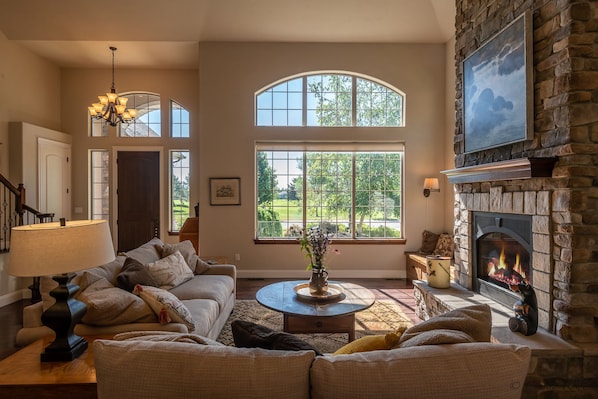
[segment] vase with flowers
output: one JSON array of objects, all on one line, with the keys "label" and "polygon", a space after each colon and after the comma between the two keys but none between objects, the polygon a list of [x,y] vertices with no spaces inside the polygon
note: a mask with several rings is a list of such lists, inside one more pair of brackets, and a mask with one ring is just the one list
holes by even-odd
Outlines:
[{"label": "vase with flowers", "polygon": [[324,261],[326,253],[331,242],[328,234],[322,230],[320,226],[316,226],[308,229],[305,235],[299,241],[301,245],[301,250],[305,252],[305,257],[309,259],[310,263],[308,264],[307,269],[312,271],[309,283],[310,294],[316,296],[324,295],[328,289],[328,273]]}]

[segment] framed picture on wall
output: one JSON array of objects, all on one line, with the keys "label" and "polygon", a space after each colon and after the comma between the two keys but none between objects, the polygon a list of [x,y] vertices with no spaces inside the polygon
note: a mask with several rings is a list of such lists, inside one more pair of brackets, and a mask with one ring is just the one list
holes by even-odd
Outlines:
[{"label": "framed picture on wall", "polygon": [[241,205],[240,192],[240,178],[210,178],[210,205]]},{"label": "framed picture on wall", "polygon": [[463,120],[465,153],[468,153],[531,139],[533,134],[532,22],[531,12],[527,11],[493,37],[463,61]]}]

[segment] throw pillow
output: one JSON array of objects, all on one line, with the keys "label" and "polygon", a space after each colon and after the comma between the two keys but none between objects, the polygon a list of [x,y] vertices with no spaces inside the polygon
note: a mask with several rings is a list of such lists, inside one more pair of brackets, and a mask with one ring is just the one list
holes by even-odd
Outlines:
[{"label": "throw pillow", "polygon": [[468,335],[476,342],[490,342],[492,321],[490,305],[485,304],[478,304],[450,311],[431,318],[407,329],[400,338],[400,347],[407,341],[427,331],[432,331],[441,329],[461,331]]},{"label": "throw pillow", "polygon": [[415,346],[430,345],[452,344],[461,343],[470,343],[475,342],[472,337],[463,331],[444,329],[438,329],[434,330],[426,331],[398,345],[402,348]]},{"label": "throw pillow", "polygon": [[187,265],[183,257],[179,251],[174,251],[176,252],[155,262],[149,263],[146,266],[159,288],[166,289],[170,289],[181,284],[189,279],[193,278],[193,273]]},{"label": "throw pillow", "polygon": [[438,255],[440,256],[453,258],[453,238],[451,234],[443,233],[439,236],[436,247],[433,252],[434,255]]},{"label": "throw pillow", "polygon": [[377,350],[387,350],[391,349],[397,345],[402,334],[402,331],[388,333],[384,335],[376,335],[364,336],[345,345],[333,353],[334,355],[355,353],[360,352],[365,352]]},{"label": "throw pillow", "polygon": [[85,324],[101,326],[121,325],[123,324],[141,322],[156,322],[156,316],[146,303],[140,298],[129,292],[113,286],[107,280],[103,279],[92,284],[81,294],[79,299],[86,304],[87,310],[82,320]]},{"label": "throw pillow", "polygon": [[438,240],[440,236],[441,235],[425,230],[424,230],[422,234],[422,245],[420,249],[420,252],[427,253],[432,253],[436,248]]},{"label": "throw pillow", "polygon": [[193,245],[190,240],[186,240],[181,242],[174,244],[165,243],[160,249],[161,253],[161,258],[167,257],[173,254],[177,251],[179,251],[185,260],[186,263],[192,272],[195,273],[196,266],[199,258],[197,254]]},{"label": "throw pillow", "polygon": [[161,324],[167,324],[172,321],[184,324],[190,332],[195,331],[195,323],[189,310],[178,298],[171,293],[160,288],[156,287],[137,285],[133,292],[146,302],[158,317]]},{"label": "throw pillow", "polygon": [[149,286],[158,286],[158,284],[153,277],[149,270],[139,261],[133,258],[127,257],[119,274],[117,275],[116,286],[131,293],[137,284]]},{"label": "throw pillow", "polygon": [[252,322],[241,320],[233,320],[231,323],[231,329],[236,347],[255,348],[253,347],[275,350],[289,350],[293,351],[304,350],[313,350],[318,356],[323,354],[317,348],[297,337],[291,334],[272,330],[266,327]]}]

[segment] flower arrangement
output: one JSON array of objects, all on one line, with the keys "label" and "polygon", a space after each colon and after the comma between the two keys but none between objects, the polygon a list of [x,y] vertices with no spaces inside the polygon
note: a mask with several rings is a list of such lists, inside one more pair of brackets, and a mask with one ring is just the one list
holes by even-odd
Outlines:
[{"label": "flower arrangement", "polygon": [[[320,226],[315,226],[308,229],[304,237],[300,238],[299,241],[301,245],[301,250],[306,252],[305,257],[309,258],[310,262],[306,270],[314,269],[317,270],[325,270],[324,259],[331,241],[328,234],[323,231]],[[339,253],[338,249],[333,252]]]}]

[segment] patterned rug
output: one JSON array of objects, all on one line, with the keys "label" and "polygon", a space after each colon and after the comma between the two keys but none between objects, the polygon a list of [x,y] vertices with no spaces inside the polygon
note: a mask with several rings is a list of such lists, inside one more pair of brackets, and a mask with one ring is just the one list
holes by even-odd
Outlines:
[{"label": "patterned rug", "polygon": [[[363,311],[356,313],[356,339],[368,335],[384,334],[390,331],[395,331],[404,324],[413,325],[409,318],[405,315],[399,304],[392,300],[376,300],[373,306]],[[237,300],[235,306],[220,335],[217,340],[225,345],[234,346],[230,324],[231,320],[239,319],[253,322],[277,331],[282,331],[283,323],[282,313],[276,312],[262,306],[254,300]],[[314,346],[324,353],[332,353],[347,343],[348,338],[347,334],[337,333],[335,334],[297,334],[297,336]]]}]

